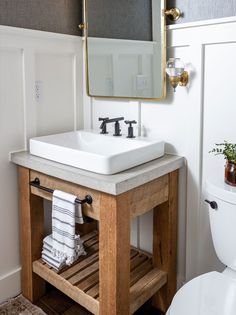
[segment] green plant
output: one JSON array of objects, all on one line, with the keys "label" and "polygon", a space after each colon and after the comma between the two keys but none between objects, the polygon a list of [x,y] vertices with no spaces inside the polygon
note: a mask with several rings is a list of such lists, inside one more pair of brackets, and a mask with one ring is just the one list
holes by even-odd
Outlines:
[{"label": "green plant", "polygon": [[236,144],[234,143],[229,143],[226,141],[223,142],[225,143],[214,144],[217,146],[214,148],[208,153],[215,153],[215,155],[224,155],[224,158],[233,163],[236,163]]}]

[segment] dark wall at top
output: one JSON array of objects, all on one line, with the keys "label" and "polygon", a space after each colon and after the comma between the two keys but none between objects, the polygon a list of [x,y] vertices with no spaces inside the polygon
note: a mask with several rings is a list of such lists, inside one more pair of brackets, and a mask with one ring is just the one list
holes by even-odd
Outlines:
[{"label": "dark wall at top", "polygon": [[[33,29],[53,32],[77,35],[82,35],[78,29],[78,25],[82,19],[82,0],[0,0],[0,25],[6,25]],[[117,7],[117,13],[110,23],[100,18],[100,14],[105,8],[109,8],[111,0],[88,0],[93,5],[98,6],[96,15],[99,19],[93,19],[93,23],[95,24],[99,32],[104,25],[106,29],[114,28],[124,22],[123,32],[133,33],[137,38],[150,39],[150,0],[116,0],[115,4]],[[180,23],[232,16],[236,16],[236,0],[167,0],[167,8],[174,6],[179,7],[185,16],[176,23]],[[131,13],[135,22],[135,27],[129,25],[130,18]],[[137,9],[137,4],[142,2],[143,9]],[[124,7],[128,1],[130,4],[125,11]],[[97,2],[101,1],[101,5]],[[126,11],[129,10],[129,15]]]},{"label": "dark wall at top", "polygon": [[80,24],[82,19],[82,0],[0,0],[0,24],[3,25],[26,28],[40,30],[66,34],[81,35],[81,33],[78,28],[78,24]]},{"label": "dark wall at top", "polygon": [[172,6],[177,7],[184,13],[184,17],[175,23],[182,23],[209,19],[220,18],[225,17],[236,16],[236,0],[167,0],[167,8],[171,8]]},{"label": "dark wall at top", "polygon": [[91,37],[113,38],[120,39],[147,40],[152,40],[152,9],[151,0],[87,0],[86,4],[87,6],[89,30],[88,35]]},{"label": "dark wall at top", "polygon": [[[151,40],[152,36],[151,23],[151,0],[87,0],[88,17],[89,25],[89,36],[99,37],[144,40]],[[176,23],[183,23],[225,17],[236,16],[236,0],[166,0],[166,8],[177,7],[183,12],[183,17],[176,22],[172,22],[167,18],[167,24]]]}]

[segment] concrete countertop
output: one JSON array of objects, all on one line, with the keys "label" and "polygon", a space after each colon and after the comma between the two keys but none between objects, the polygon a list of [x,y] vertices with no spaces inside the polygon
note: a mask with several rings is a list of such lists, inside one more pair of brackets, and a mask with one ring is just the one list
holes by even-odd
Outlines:
[{"label": "concrete countertop", "polygon": [[118,195],[136,187],[140,186],[166,174],[182,167],[185,165],[185,158],[167,154],[162,157],[141,165],[113,175],[103,175],[87,171],[66,165],[55,162],[29,154],[26,150],[21,152],[13,153],[11,155],[11,161],[16,164],[33,170],[77,184],[114,195]]}]

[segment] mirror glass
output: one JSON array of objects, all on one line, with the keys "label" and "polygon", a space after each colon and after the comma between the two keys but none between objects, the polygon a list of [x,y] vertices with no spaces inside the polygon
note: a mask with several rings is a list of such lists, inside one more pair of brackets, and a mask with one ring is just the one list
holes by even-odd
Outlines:
[{"label": "mirror glass", "polygon": [[89,96],[146,99],[159,99],[165,97],[165,20],[163,15],[164,5],[164,0],[84,0],[85,23],[87,66],[87,91]]}]

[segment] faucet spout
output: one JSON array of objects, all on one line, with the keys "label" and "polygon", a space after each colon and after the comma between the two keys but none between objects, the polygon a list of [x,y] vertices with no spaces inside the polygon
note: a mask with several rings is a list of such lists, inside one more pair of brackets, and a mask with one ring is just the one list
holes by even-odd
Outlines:
[{"label": "faucet spout", "polygon": [[108,122],[109,118],[110,117],[105,117],[107,118],[99,118],[99,121],[103,121],[102,122],[99,128],[103,131],[99,132],[102,134],[107,134],[108,133],[106,129],[106,123]]}]

